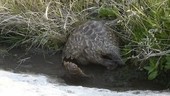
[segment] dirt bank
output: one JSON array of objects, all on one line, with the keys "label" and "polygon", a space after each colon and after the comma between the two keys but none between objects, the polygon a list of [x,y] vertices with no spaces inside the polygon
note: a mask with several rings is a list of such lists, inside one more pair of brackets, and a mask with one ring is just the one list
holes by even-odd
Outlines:
[{"label": "dirt bank", "polygon": [[115,70],[111,71],[108,70],[101,66],[95,66],[97,65],[91,66],[80,66],[86,73],[92,76],[92,78],[76,78],[70,77],[66,71],[64,69],[61,63],[61,51],[56,52],[54,51],[47,51],[49,52],[39,49],[35,49],[27,52],[18,48],[12,50],[8,52],[8,55],[0,56],[0,68],[2,69],[9,70],[13,70],[13,72],[25,72],[39,74],[44,74],[52,77],[53,78],[62,78],[67,84],[74,85],[79,85],[91,87],[107,88],[115,90],[119,90],[140,89],[145,89],[158,90],[165,89],[168,87],[164,85],[165,84],[160,82],[156,82],[156,80],[152,81],[147,80],[147,73],[143,71],[137,70],[139,69],[133,66],[125,66]]}]

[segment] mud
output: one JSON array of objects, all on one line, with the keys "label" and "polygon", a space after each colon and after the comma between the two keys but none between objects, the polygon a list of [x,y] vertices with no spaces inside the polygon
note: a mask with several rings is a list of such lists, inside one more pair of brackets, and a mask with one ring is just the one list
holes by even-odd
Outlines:
[{"label": "mud", "polygon": [[3,69],[12,71],[18,73],[18,72],[22,72],[38,74],[42,74],[47,75],[53,78],[60,78],[64,80],[66,84],[73,85],[81,85],[86,87],[90,87],[105,88],[113,90],[133,90],[131,89],[138,90],[162,90],[167,88],[164,85],[160,83],[147,80],[147,73],[139,70],[136,67],[132,66],[125,66],[112,71],[107,70],[106,68],[98,65],[88,66],[79,66],[86,73],[91,75],[91,78],[83,78],[71,77],[65,70],[62,64],[61,63],[61,51],[56,52],[54,51],[45,51],[40,49],[36,49],[28,51],[26,51],[22,50],[18,48],[12,50],[8,52],[8,55],[4,56],[0,56],[0,68]]}]

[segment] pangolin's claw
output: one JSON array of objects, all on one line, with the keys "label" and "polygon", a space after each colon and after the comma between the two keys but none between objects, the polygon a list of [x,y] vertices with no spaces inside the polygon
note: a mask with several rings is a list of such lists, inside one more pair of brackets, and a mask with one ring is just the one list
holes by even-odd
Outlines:
[{"label": "pangolin's claw", "polygon": [[69,62],[64,61],[64,65],[66,69],[71,75],[85,77],[90,77],[84,73],[75,63]]}]

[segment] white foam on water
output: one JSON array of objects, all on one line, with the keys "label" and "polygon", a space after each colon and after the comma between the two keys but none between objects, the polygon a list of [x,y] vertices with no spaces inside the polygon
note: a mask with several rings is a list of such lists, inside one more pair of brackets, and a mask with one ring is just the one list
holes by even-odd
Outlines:
[{"label": "white foam on water", "polygon": [[50,83],[48,77],[42,75],[24,74],[18,73],[14,73],[7,71],[0,70],[0,96],[170,96],[170,92],[164,92],[145,90],[147,91],[137,90],[120,92],[116,91],[112,91],[107,89],[91,88],[79,86],[71,86],[64,84],[59,83],[61,82]]}]

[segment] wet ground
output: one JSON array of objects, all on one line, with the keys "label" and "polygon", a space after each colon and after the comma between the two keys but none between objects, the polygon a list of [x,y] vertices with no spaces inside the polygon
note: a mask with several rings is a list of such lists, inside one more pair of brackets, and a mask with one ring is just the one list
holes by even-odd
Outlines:
[{"label": "wet ground", "polygon": [[10,51],[9,50],[8,54],[0,56],[0,69],[11,71],[15,73],[21,73],[42,74],[50,77],[57,80],[59,78],[63,80],[66,84],[70,85],[74,85],[87,87],[106,88],[112,90],[124,91],[127,90],[165,90],[166,88],[165,86],[159,83],[154,82],[147,80],[146,76],[147,74],[138,70],[136,70],[136,68],[126,66],[112,71],[107,70],[101,66],[80,66],[85,72],[86,73],[92,76],[92,78],[82,78],[70,77],[66,71],[64,69],[61,63],[61,51],[55,52],[51,51],[45,52],[43,52],[43,50],[38,49],[27,52],[20,49],[14,49]]}]

